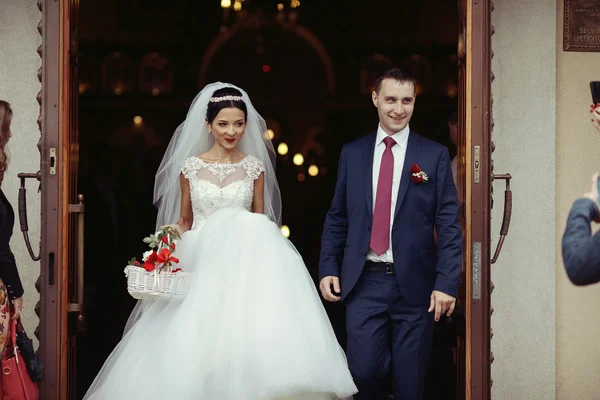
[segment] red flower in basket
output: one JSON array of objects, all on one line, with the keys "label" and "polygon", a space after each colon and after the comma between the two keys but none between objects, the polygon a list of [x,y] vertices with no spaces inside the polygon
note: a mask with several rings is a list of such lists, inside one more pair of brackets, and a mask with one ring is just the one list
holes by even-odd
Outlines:
[{"label": "red flower in basket", "polygon": [[[177,230],[170,226],[165,226],[155,233],[148,236],[143,239],[144,244],[145,242],[151,249],[143,253],[141,264],[133,258],[129,261],[124,271],[127,279],[127,288],[132,297],[143,300],[148,299],[153,299],[158,297],[181,296],[188,290],[178,285],[172,285],[168,282],[177,281],[183,281],[189,278],[189,274],[183,273],[181,268],[173,268],[173,264],[179,263],[179,259],[173,256],[176,247],[175,243],[180,236]],[[164,278],[164,281],[157,279],[160,272]],[[181,272],[180,274],[174,275],[166,274],[170,272]]]},{"label": "red flower in basket", "polygon": [[155,269],[155,265],[158,258],[158,254],[154,251],[149,251],[144,254],[144,262],[143,266],[146,271],[150,272],[154,270]]},{"label": "red flower in basket", "polygon": [[168,248],[162,248],[158,254],[157,261],[162,264],[173,263],[177,263],[180,261],[179,260],[171,255],[171,250]]},{"label": "red flower in basket", "polygon": [[420,166],[417,164],[413,164],[410,169],[410,171],[412,175],[412,182],[419,184],[417,183],[427,182],[428,180],[428,176],[425,172],[421,170]]},{"label": "red flower in basket", "polygon": [[[157,232],[146,237],[143,241],[148,244],[151,249],[143,253],[142,264],[133,257],[128,263],[128,269],[130,266],[137,267],[142,267],[145,271],[150,272],[154,271],[165,266],[169,267],[174,263],[179,263],[179,259],[178,259],[172,255],[176,248],[175,241],[180,237],[177,231],[169,227],[165,227]],[[126,269],[126,277],[127,275],[127,267]]]},{"label": "red flower in basket", "polygon": [[155,263],[150,261],[145,261],[147,262],[144,262],[143,266],[146,271],[149,272],[153,271],[155,268]]}]

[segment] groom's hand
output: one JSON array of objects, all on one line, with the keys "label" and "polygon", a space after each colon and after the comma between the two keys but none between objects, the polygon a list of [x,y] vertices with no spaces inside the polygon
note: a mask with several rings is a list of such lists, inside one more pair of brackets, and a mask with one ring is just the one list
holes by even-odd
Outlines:
[{"label": "groom's hand", "polygon": [[325,276],[320,282],[320,290],[322,295],[324,299],[330,302],[337,302],[341,300],[341,296],[336,296],[332,291],[332,286],[335,293],[341,293],[340,287],[339,278],[334,276]]},{"label": "groom's hand", "polygon": [[442,292],[434,290],[431,295],[430,302],[430,307],[428,312],[435,312],[434,319],[437,323],[439,321],[441,316],[445,313],[447,317],[451,316],[455,308],[456,299],[454,297]]}]

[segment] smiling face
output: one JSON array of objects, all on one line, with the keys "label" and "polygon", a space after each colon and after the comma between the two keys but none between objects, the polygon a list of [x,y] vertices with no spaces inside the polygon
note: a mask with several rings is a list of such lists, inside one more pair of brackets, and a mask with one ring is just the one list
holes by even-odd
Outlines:
[{"label": "smiling face", "polygon": [[213,123],[206,122],[208,128],[214,138],[217,145],[227,150],[232,150],[236,147],[243,135],[246,127],[245,112],[236,107],[228,107],[220,110],[212,122]]},{"label": "smiling face", "polygon": [[372,93],[372,99],[375,106],[378,110],[379,119],[381,127],[388,135],[392,135],[404,129],[408,124],[412,116],[416,97],[414,84],[410,81],[402,82],[389,78],[385,78],[381,83],[379,90]]}]

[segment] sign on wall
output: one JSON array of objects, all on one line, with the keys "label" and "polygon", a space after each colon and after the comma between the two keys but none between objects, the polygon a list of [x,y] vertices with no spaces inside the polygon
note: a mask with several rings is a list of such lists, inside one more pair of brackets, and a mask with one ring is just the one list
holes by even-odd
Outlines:
[{"label": "sign on wall", "polygon": [[600,51],[600,0],[564,0],[564,30],[563,51],[595,52]]}]

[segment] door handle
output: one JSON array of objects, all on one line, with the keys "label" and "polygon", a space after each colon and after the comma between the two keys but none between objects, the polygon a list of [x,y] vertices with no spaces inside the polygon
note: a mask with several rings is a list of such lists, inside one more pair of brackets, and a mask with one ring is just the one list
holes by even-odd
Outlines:
[{"label": "door handle", "polygon": [[492,182],[497,179],[505,180],[506,184],[505,195],[504,209],[503,214],[503,219],[500,231],[500,237],[493,257],[491,261],[492,265],[496,262],[500,253],[502,249],[505,238],[508,233],[511,219],[512,211],[512,192],[510,186],[511,175],[507,173],[508,174],[492,174],[491,178]]},{"label": "door handle", "polygon": [[77,239],[76,248],[77,252],[76,271],[76,279],[77,303],[68,303],[68,313],[77,312],[77,331],[82,332],[85,328],[84,305],[84,215],[85,207],[83,203],[84,197],[82,194],[78,194],[78,204],[69,204],[68,209],[69,213],[76,213],[77,215],[76,223],[77,229]]},{"label": "door handle", "polygon": [[[41,182],[41,170],[36,173],[19,173],[18,177],[20,180],[20,185],[18,199],[18,210],[20,227],[23,234],[27,249],[31,257],[35,261],[40,261],[40,253],[36,256],[33,251],[30,241],[28,230],[27,208],[26,195],[26,188],[25,179],[34,178]],[[40,186],[41,189],[41,183]]]}]

